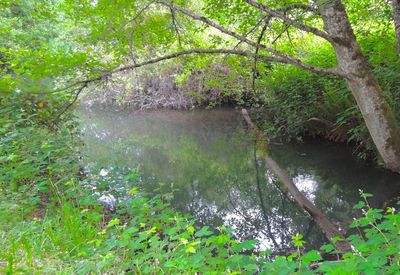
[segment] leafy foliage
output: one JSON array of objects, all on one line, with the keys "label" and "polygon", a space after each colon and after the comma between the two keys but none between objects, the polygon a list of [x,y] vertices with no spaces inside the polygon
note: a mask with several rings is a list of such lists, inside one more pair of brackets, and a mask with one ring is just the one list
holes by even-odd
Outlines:
[{"label": "leafy foliage", "polygon": [[[97,198],[85,188],[85,179],[81,177],[77,149],[79,138],[75,122],[65,109],[74,97],[67,88],[66,93],[43,95],[78,80],[99,76],[104,72],[124,64],[130,64],[169,52],[193,47],[216,48],[220,46],[248,48],[200,23],[196,23],[157,4],[149,1],[26,0],[10,1],[0,2],[0,92],[2,96],[0,107],[0,271],[7,274],[22,273],[206,273],[253,274],[257,272],[286,274],[295,273],[375,273],[396,274],[400,272],[399,244],[400,216],[395,208],[373,209],[368,206],[367,194],[363,194],[364,201],[356,206],[363,210],[363,216],[353,222],[353,226],[363,233],[348,237],[354,252],[338,256],[332,245],[325,245],[320,249],[337,257],[337,261],[323,261],[321,253],[315,251],[303,252],[304,242],[300,234],[292,236],[297,252],[288,256],[276,256],[270,251],[255,251],[255,241],[239,242],[232,238],[232,230],[222,227],[215,233],[207,227],[197,228],[195,221],[172,210],[165,196],[151,198],[134,188],[129,192],[130,198],[123,202],[116,213],[111,213],[96,203]],[[222,73],[220,77],[228,83],[238,76],[244,84],[229,86],[215,78],[207,79],[207,88],[220,87],[224,96],[230,96],[243,105],[256,98],[270,110],[271,123],[265,126],[268,132],[291,138],[299,138],[306,133],[314,135],[323,133],[309,126],[309,119],[317,116],[332,122],[338,127],[346,126],[347,140],[370,150],[372,143],[358,111],[342,81],[327,76],[317,76],[292,68],[285,68],[266,63],[258,66],[238,58],[214,58],[193,57],[182,60],[183,68],[176,78],[217,64],[229,67],[229,75]],[[384,90],[385,95],[399,118],[399,60],[394,50],[395,38],[391,25],[388,4],[380,5],[380,1],[350,1],[345,1],[352,21],[357,22],[355,29],[363,48]],[[271,46],[297,56],[302,60],[324,67],[334,65],[333,50],[320,40],[298,32],[280,21],[272,20],[268,37],[264,38]],[[174,1],[174,3],[208,16],[223,26],[256,40],[260,33],[259,28],[248,30],[262,18],[262,14],[237,1],[206,0],[199,3],[192,1]],[[322,25],[319,18],[294,12],[290,15],[301,22]],[[263,1],[278,9],[281,4],[295,3],[288,1]],[[134,170],[125,179],[134,182],[139,177]],[[257,78],[255,87],[250,86],[253,76]],[[364,15],[370,14],[374,10],[372,19]]]}]

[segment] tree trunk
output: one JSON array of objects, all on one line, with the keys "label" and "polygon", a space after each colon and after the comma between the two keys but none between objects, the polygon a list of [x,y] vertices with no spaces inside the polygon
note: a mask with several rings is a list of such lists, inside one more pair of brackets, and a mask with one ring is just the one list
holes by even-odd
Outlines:
[{"label": "tree trunk", "polygon": [[397,49],[399,57],[400,55],[400,0],[392,0],[393,12],[393,18],[395,29],[397,41]]},{"label": "tree trunk", "polygon": [[343,73],[361,112],[365,121],[367,127],[379,153],[388,169],[396,172],[400,172],[400,130],[393,113],[383,96],[382,91],[358,44],[344,7],[340,0],[316,0],[324,22],[324,29],[333,39],[333,46],[335,51],[339,66]]}]

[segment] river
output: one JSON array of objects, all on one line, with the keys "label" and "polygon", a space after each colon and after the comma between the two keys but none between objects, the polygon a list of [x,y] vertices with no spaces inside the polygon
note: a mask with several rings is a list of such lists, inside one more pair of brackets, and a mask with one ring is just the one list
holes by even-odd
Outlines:
[{"label": "river", "polygon": [[[318,228],[309,218],[281,189],[278,181],[264,166],[261,160],[255,159],[255,143],[239,113],[233,109],[225,108],[206,110],[184,111],[165,110],[161,111],[135,112],[81,108],[76,112],[81,121],[85,145],[83,149],[83,163],[92,185],[109,202],[126,197],[126,192],[136,186],[151,196],[157,194],[170,195],[173,207],[196,218],[199,225],[208,225],[213,228],[223,225],[234,229],[238,239],[258,239],[260,248],[271,248],[276,251],[286,251],[291,248],[291,236],[299,232],[305,236],[308,248],[317,248],[326,241]],[[400,177],[383,169],[376,168],[354,158],[350,149],[345,146],[321,141],[310,141],[300,144],[271,145],[268,153],[289,173],[300,190],[340,228],[347,230],[352,218],[358,213],[352,208],[360,199],[359,189],[374,195],[370,202],[374,207],[381,207],[384,202],[399,194]]]}]

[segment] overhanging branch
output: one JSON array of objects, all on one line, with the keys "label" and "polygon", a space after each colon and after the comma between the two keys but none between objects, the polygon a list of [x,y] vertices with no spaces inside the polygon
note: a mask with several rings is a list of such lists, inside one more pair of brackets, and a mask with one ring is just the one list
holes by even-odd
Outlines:
[{"label": "overhanging branch", "polygon": [[[264,5],[257,2],[253,0],[245,0],[245,2],[254,7],[272,16],[273,16],[282,20],[288,24],[300,30],[311,33],[324,39],[332,43],[333,43],[333,41],[331,37],[326,33],[316,28],[303,24],[288,17],[276,10],[271,9]],[[288,9],[291,7],[289,6],[286,8]]]},{"label": "overhanging branch", "polygon": [[[252,52],[248,51],[237,50],[221,49],[205,49],[195,48],[197,49],[183,50],[178,52],[163,56],[148,60],[144,62],[134,64],[121,67],[104,73],[97,77],[89,78],[85,80],[78,81],[64,87],[48,92],[39,92],[33,94],[51,94],[65,91],[74,88],[78,87],[83,86],[87,87],[88,84],[103,80],[105,80],[110,77],[114,74],[135,69],[141,67],[161,62],[167,60],[187,55],[198,54],[227,54],[255,58],[262,61],[267,62],[273,62],[277,63],[293,65],[293,61],[286,58],[281,57],[267,56]],[[331,69],[327,69],[315,67],[309,65],[303,64],[301,62],[295,65],[317,73],[326,74],[337,74]]]},{"label": "overhanging branch", "polygon": [[222,26],[209,19],[195,14],[185,9],[165,0],[159,0],[159,4],[160,3],[168,7],[180,12],[193,19],[204,23],[230,36],[251,46],[256,48],[260,48],[278,57],[280,59],[285,61],[280,63],[290,64],[313,72],[327,74],[331,74],[339,76],[344,77],[344,76],[338,68],[322,68],[314,66],[307,64],[296,58],[278,50],[268,47],[263,44],[259,44],[241,35],[229,30]]}]

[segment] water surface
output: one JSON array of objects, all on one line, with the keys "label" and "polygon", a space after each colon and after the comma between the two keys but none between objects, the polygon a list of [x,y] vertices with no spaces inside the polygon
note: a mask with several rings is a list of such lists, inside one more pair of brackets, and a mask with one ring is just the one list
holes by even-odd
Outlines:
[{"label": "water surface", "polygon": [[[192,214],[198,221],[199,225],[209,225],[215,228],[222,225],[235,229],[235,237],[242,239],[256,239],[260,241],[260,247],[267,247],[276,250],[285,250],[291,247],[290,236],[300,232],[307,239],[309,247],[317,248],[326,241],[317,227],[280,187],[279,183],[269,171],[264,169],[262,160],[257,159],[255,153],[255,143],[238,112],[232,109],[216,109],[212,110],[135,112],[92,109],[79,109],[78,114],[83,123],[84,141],[84,165],[98,191],[120,199],[134,186],[139,184],[140,188],[151,195],[159,193],[172,193],[172,205],[182,212]],[[271,146],[269,153],[291,176],[300,190],[304,192],[331,220],[341,228],[346,229],[355,213],[352,208],[359,200],[359,190],[374,194],[371,203],[379,207],[399,192],[400,182],[399,176],[356,160],[349,149],[342,145],[318,142],[308,142],[303,144],[291,144],[280,146]],[[135,168],[141,176],[137,178],[128,177]]]}]

